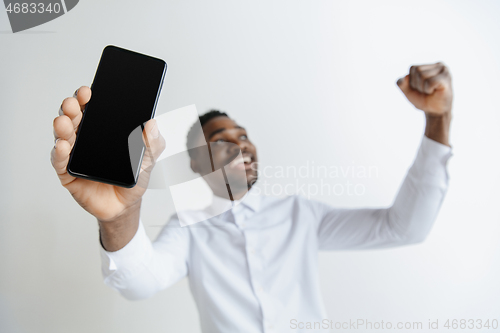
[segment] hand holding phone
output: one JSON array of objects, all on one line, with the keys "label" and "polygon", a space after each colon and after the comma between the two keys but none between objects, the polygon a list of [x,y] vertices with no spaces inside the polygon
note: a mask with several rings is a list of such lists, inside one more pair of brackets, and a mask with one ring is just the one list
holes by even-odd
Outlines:
[{"label": "hand holding phone", "polygon": [[[56,141],[51,153],[51,162],[62,184],[82,207],[102,222],[115,221],[128,212],[133,207],[140,207],[141,198],[146,190],[152,168],[165,146],[165,141],[158,131],[155,120],[150,120],[153,116],[164,75],[163,61],[114,47],[107,47],[104,51],[94,81],[95,91],[85,86],[78,89],[74,96],[64,100],[59,111],[59,116],[54,119],[54,134]],[[127,137],[133,129],[143,127],[139,134],[143,148],[133,149],[127,146]],[[80,160],[73,163],[73,173],[70,167],[70,159],[77,154]],[[136,165],[131,165],[133,154],[141,158],[135,158]],[[103,168],[94,168],[97,164]],[[122,76],[117,80],[117,73]],[[116,171],[116,177],[111,171]],[[135,186],[136,182],[142,185]]]},{"label": "hand holding phone", "polygon": [[[82,117],[82,111],[92,95],[89,87],[84,86],[79,89],[77,94],[64,100],[60,109],[61,115],[54,119],[53,127],[56,143],[51,152],[51,162],[62,184],[82,207],[101,221],[110,221],[114,220],[135,204],[139,203],[148,186],[136,186],[132,188],[126,188],[72,176],[67,172],[67,166],[72,148],[76,139],[77,130]],[[155,120],[150,120],[145,124],[143,134],[147,148],[142,163],[142,169],[139,176],[139,182],[147,184],[153,165],[165,148],[165,140],[158,131]]]}]

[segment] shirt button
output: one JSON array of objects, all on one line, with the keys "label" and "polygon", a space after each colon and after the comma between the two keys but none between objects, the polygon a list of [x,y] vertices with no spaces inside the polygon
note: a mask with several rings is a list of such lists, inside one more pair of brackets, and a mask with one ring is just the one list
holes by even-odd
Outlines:
[{"label": "shirt button", "polygon": [[255,251],[253,247],[248,247],[248,251],[252,254],[255,254]]},{"label": "shirt button", "polygon": [[247,225],[245,223],[241,223],[240,226],[242,228],[243,228]]}]

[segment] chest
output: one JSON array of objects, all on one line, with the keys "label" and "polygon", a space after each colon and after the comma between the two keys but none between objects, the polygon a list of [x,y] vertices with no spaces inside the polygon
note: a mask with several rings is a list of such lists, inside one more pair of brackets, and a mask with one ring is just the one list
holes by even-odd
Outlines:
[{"label": "chest", "polygon": [[307,217],[300,214],[256,214],[244,219],[236,219],[238,223],[219,220],[213,224],[191,229],[190,268],[191,273],[222,275],[227,276],[249,271],[264,272],[268,269],[287,269],[305,265],[312,257],[317,255],[317,244],[315,230]]}]

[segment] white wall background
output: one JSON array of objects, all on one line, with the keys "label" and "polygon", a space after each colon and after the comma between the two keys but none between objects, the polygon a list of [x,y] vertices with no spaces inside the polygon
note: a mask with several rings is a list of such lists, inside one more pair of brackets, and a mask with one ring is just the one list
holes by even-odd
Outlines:
[{"label": "white wall background", "polygon": [[[90,85],[102,50],[109,43],[166,59],[169,67],[157,114],[195,103],[200,112],[212,107],[221,108],[247,127],[264,165],[303,165],[312,160],[318,165],[372,165],[378,168],[380,176],[360,180],[367,190],[363,196],[312,196],[333,205],[354,207],[389,206],[415,154],[423,132],[424,116],[407,102],[394,83],[411,65],[443,60],[452,70],[455,97],[451,141],[455,152],[449,165],[451,180],[448,195],[430,236],[424,244],[403,248],[364,252],[320,253],[322,291],[328,312],[335,322],[361,318],[376,321],[419,321],[455,319],[500,319],[500,269],[499,168],[498,145],[500,141],[498,96],[500,69],[500,3],[496,1],[237,1],[81,1],[71,12],[51,22],[22,33],[11,34],[5,10],[0,9],[0,187],[0,332],[200,332],[197,312],[185,280],[146,301],[128,302],[102,283],[98,250],[98,232],[95,220],[81,209],[60,185],[48,159],[53,142],[51,125],[63,98],[71,95],[80,85]],[[147,229],[152,237],[159,229],[152,226]],[[292,180],[268,179],[272,183]]]}]

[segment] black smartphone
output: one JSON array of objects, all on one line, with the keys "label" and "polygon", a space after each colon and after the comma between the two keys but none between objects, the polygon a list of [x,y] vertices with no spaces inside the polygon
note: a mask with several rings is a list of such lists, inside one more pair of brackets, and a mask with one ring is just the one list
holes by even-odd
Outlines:
[{"label": "black smartphone", "polygon": [[91,88],[91,97],[84,110],[82,119],[78,129],[75,143],[71,152],[67,168],[68,173],[73,176],[123,187],[130,188],[136,185],[145,149],[142,133],[144,123],[153,118],[167,68],[167,64],[163,60],[114,46],[107,46],[103,50]]}]

